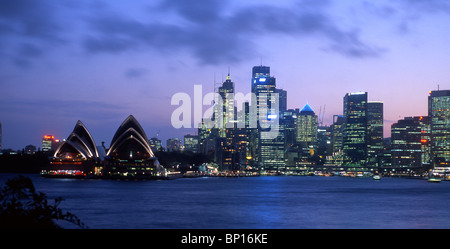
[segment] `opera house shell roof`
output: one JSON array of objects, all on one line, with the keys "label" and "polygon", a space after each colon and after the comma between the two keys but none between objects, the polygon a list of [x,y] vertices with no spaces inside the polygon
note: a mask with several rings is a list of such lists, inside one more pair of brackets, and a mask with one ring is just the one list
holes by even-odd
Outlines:
[{"label": "opera house shell roof", "polygon": [[97,159],[99,156],[96,145],[91,135],[85,126],[81,121],[78,121],[75,126],[72,132],[67,139],[62,142],[55,152],[54,156],[55,158],[70,159],[78,159],[82,160],[91,159]]},{"label": "opera house shell roof", "polygon": [[149,144],[148,139],[143,129],[137,120],[130,114],[123,122],[117,130],[113,138],[109,149],[106,155],[112,159],[129,160],[144,160],[154,158],[155,156],[151,149]]}]

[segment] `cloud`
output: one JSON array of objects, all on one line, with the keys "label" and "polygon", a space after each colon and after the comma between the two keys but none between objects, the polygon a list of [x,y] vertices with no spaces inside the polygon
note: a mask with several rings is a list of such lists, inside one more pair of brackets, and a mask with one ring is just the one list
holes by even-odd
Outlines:
[{"label": "cloud", "polygon": [[201,64],[213,64],[238,62],[258,55],[258,41],[268,37],[280,37],[280,44],[285,35],[297,39],[313,36],[321,37],[324,43],[328,43],[327,51],[336,52],[345,56],[358,58],[379,56],[384,50],[366,43],[360,39],[359,34],[353,30],[347,31],[337,26],[334,20],[322,12],[323,6],[327,6],[328,1],[304,1],[300,4],[289,7],[279,7],[259,4],[232,9],[226,8],[227,4],[222,1],[199,0],[193,1],[173,1],[165,0],[149,11],[149,15],[168,16],[176,15],[178,19],[185,20],[176,24],[172,24],[160,19],[156,21],[146,21],[128,17],[121,13],[102,13],[88,20],[88,24],[92,31],[90,36],[85,38],[83,44],[87,52],[96,54],[101,52],[116,53],[146,48],[168,54],[181,50],[189,52],[196,57]]},{"label": "cloud", "polygon": [[1,42],[0,52],[2,55],[1,61],[5,59],[13,62],[20,67],[29,67],[33,58],[38,58],[44,54],[44,50],[53,49],[57,46],[67,42],[63,35],[64,31],[64,26],[60,24],[61,20],[57,14],[63,6],[60,1],[52,0],[41,1],[27,0],[0,0],[0,44]]}]

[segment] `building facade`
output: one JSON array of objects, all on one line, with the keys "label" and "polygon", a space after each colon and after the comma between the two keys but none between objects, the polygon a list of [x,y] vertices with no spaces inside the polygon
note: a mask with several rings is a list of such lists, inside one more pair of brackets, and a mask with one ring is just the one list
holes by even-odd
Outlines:
[{"label": "building facade", "polygon": [[437,170],[450,174],[450,90],[439,90],[437,91],[431,91],[428,97],[428,115],[430,118],[431,123],[430,127],[431,131],[431,154],[433,167]]},{"label": "building facade", "polygon": [[377,101],[369,101],[367,104],[367,163],[366,161],[368,167],[377,168],[381,165],[380,161],[383,153],[383,140],[384,136],[383,127],[383,102]]},{"label": "building facade", "polygon": [[366,162],[367,152],[366,148],[367,140],[367,92],[358,92],[354,93],[347,93],[344,98],[344,113],[343,136],[343,143],[344,165],[358,169],[366,166]]},{"label": "building facade", "polygon": [[258,148],[258,166],[261,171],[269,174],[283,172],[285,171],[285,145],[284,128],[280,123],[280,115],[279,94],[276,87],[276,79],[270,75],[270,67],[264,66],[254,66],[252,72],[251,88],[256,100],[256,110],[257,126],[259,135]]},{"label": "building facade", "polygon": [[430,169],[430,118],[425,116],[407,117],[391,125],[391,167],[383,167],[385,172],[388,171],[393,174],[400,175],[422,175]]}]

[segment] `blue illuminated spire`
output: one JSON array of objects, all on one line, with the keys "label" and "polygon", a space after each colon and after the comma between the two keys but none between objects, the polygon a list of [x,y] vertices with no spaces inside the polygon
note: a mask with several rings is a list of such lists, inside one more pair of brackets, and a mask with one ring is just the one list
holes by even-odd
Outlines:
[{"label": "blue illuminated spire", "polygon": [[314,114],[314,110],[312,109],[308,103],[302,108],[303,109],[299,112],[302,114]]}]

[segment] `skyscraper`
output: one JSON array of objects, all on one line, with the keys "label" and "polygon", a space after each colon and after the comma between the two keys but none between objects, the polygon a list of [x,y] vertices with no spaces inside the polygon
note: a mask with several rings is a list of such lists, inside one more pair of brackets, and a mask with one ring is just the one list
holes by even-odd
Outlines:
[{"label": "skyscraper", "polygon": [[218,122],[218,127],[220,131],[221,138],[225,136],[225,128],[233,128],[235,123],[236,117],[235,109],[234,96],[235,91],[234,88],[234,84],[231,80],[229,73],[225,81],[224,81],[221,87],[219,87],[218,91],[220,98],[219,102],[216,109],[216,118]]},{"label": "skyscraper", "polygon": [[252,105],[256,104],[256,115],[259,138],[258,145],[258,165],[261,170],[270,173],[274,173],[285,170],[285,161],[284,130],[282,125],[280,125],[280,114],[279,95],[276,88],[276,79],[270,76],[270,67],[264,66],[254,66],[252,72],[252,78],[251,85],[252,93],[256,98],[256,103],[252,103]]},{"label": "skyscraper", "polygon": [[450,90],[439,90],[435,91],[431,91],[428,98],[428,114],[431,119],[431,148],[432,162],[435,169],[440,168],[448,173],[450,170]]},{"label": "skyscraper", "polygon": [[383,145],[383,102],[377,101],[369,101],[367,104],[367,166],[372,167],[376,167],[380,166],[379,161],[383,151],[384,146]]},{"label": "skyscraper", "polygon": [[367,92],[358,92],[354,93],[347,93],[344,98],[344,109],[343,142],[344,164],[351,167],[361,167],[366,165],[366,159],[367,153],[366,149],[367,137]]},{"label": "skyscraper", "polygon": [[426,171],[430,165],[429,148],[429,127],[430,121],[429,117],[419,116],[421,117],[407,117],[391,125],[391,147],[392,167],[396,174],[402,174],[411,175],[415,173],[422,173]]},{"label": "skyscraper", "polygon": [[302,109],[297,117],[297,132],[296,139],[297,143],[301,143],[303,147],[310,149],[314,149],[317,144],[318,117],[308,103]]}]

